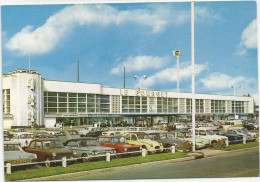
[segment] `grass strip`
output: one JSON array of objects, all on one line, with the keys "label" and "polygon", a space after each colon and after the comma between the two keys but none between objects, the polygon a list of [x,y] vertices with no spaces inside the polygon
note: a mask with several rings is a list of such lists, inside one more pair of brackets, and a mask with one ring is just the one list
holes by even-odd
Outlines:
[{"label": "grass strip", "polygon": [[38,166],[37,169],[29,169],[25,170],[15,171],[14,170],[12,174],[5,174],[5,179],[9,181],[21,180],[42,177],[55,175],[69,173],[99,169],[113,167],[145,163],[150,162],[157,161],[187,157],[187,153],[182,153],[178,152],[174,154],[170,153],[166,153],[149,155],[145,157],[140,156],[134,157],[125,158],[113,159],[110,162],[102,161],[83,163],[77,163],[70,165],[69,165],[65,168],[60,166],[47,168],[47,167]]},{"label": "grass strip", "polygon": [[242,144],[234,144],[227,146],[229,147],[221,148],[210,148],[213,150],[222,150],[227,151],[236,150],[248,148],[254,147],[258,147],[259,146],[259,142],[248,142],[250,143]]}]

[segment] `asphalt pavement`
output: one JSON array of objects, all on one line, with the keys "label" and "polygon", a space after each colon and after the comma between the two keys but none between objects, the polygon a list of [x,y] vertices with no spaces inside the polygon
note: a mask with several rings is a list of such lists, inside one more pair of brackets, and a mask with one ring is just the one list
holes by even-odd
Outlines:
[{"label": "asphalt pavement", "polygon": [[195,160],[191,157],[186,159],[186,161],[181,162],[181,160],[177,161],[164,161],[150,164],[148,163],[140,165],[136,165],[112,168],[103,169],[84,172],[74,173],[49,177],[35,179],[31,179],[34,181],[39,180],[43,181],[46,180],[74,180],[72,181],[81,180],[112,180],[135,179],[162,179],[185,178],[210,178],[233,177],[259,177],[259,152],[258,148],[251,149],[234,151],[230,152],[217,150],[203,150],[204,154],[207,157],[205,158]]}]

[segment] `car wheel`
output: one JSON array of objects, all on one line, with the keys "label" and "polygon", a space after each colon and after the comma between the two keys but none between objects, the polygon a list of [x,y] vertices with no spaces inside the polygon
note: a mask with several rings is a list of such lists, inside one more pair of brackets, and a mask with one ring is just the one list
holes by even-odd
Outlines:
[{"label": "car wheel", "polygon": [[45,165],[46,167],[50,167],[51,165],[51,163],[48,157],[45,159]]},{"label": "car wheel", "polygon": [[[82,161],[83,159],[83,163],[85,163],[89,162],[89,158],[83,158]],[[83,154],[82,157],[88,157],[88,155],[87,154]]]},{"label": "car wheel", "polygon": [[212,147],[216,148],[218,143],[217,141],[212,141],[211,144]]}]

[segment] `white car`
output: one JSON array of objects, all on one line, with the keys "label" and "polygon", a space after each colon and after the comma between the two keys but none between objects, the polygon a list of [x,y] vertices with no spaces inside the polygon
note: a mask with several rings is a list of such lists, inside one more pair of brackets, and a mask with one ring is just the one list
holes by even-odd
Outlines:
[{"label": "white car", "polygon": [[13,137],[12,137],[11,141],[14,141],[20,143],[21,147],[23,148],[28,147],[28,146],[30,142],[30,141],[34,139],[34,134],[29,132],[16,132],[12,133]]},{"label": "white car", "polygon": [[201,138],[208,139],[210,141],[210,145],[214,147],[219,141],[223,141],[225,143],[227,140],[228,142],[228,137],[219,135],[215,135],[213,131],[211,130],[209,130],[205,128],[196,128],[195,130],[195,134],[196,136],[200,136]]},{"label": "white car", "polygon": [[78,131],[81,137],[82,136],[87,136],[87,134],[95,128],[97,127],[87,127],[89,128],[85,128],[83,129]]}]

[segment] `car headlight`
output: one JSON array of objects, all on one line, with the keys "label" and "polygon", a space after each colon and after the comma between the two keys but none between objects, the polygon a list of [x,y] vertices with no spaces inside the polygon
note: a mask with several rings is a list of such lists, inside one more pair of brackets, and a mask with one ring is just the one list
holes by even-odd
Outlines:
[{"label": "car headlight", "polygon": [[73,155],[77,155],[77,152],[75,151],[73,151]]},{"label": "car headlight", "polygon": [[53,152],[52,155],[54,158],[56,155],[56,153]]},{"label": "car headlight", "polygon": [[96,154],[95,150],[94,152],[93,150],[91,153],[92,156],[95,156]]},{"label": "car headlight", "polygon": [[124,148],[125,153],[127,150],[127,148]]},{"label": "car headlight", "polygon": [[142,148],[142,146],[140,146],[140,151]]},{"label": "car headlight", "polygon": [[116,152],[116,150],[111,150],[111,154],[115,154]]}]

